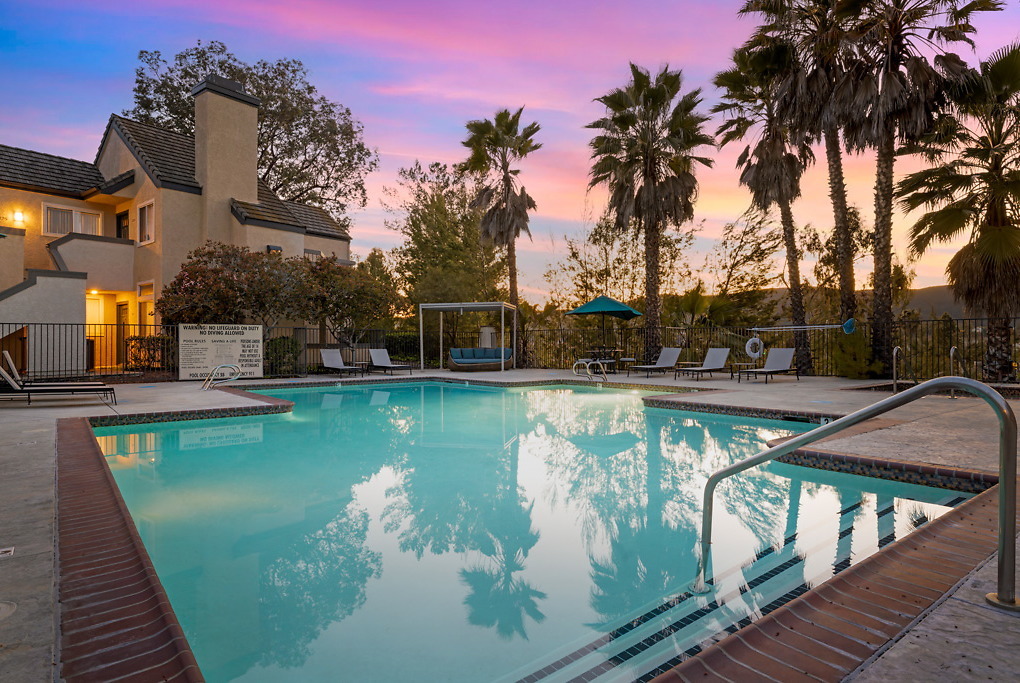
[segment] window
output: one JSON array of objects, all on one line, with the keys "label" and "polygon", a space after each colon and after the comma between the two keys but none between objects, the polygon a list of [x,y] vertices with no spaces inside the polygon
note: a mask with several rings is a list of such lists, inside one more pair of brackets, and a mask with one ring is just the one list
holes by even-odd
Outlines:
[{"label": "window", "polygon": [[153,242],[155,238],[154,231],[154,204],[150,202],[148,204],[138,207],[138,241],[139,245]]},{"label": "window", "polygon": [[92,212],[82,211],[66,207],[44,205],[44,234],[60,236],[69,234],[73,232],[94,235],[100,234],[100,214]]},{"label": "window", "polygon": [[314,263],[320,261],[323,257],[321,250],[305,249],[304,252],[304,257],[308,260]]}]

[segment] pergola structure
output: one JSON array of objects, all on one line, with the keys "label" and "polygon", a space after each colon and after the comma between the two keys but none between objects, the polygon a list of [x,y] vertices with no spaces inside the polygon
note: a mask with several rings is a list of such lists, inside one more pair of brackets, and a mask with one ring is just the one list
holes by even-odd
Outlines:
[{"label": "pergola structure", "polygon": [[[509,303],[503,302],[464,302],[462,303],[433,303],[419,304],[420,354],[420,367],[424,371],[424,312],[428,310],[438,311],[440,315],[439,328],[439,349],[440,367],[444,366],[443,343],[443,313],[456,311],[459,315],[468,312],[500,312],[500,345],[505,344],[506,337],[505,332],[506,313],[511,311],[513,315],[512,342],[512,349],[517,350],[517,307]],[[500,357],[501,372],[507,368],[505,358],[501,352]],[[511,353],[512,367],[516,367],[516,353]]]}]

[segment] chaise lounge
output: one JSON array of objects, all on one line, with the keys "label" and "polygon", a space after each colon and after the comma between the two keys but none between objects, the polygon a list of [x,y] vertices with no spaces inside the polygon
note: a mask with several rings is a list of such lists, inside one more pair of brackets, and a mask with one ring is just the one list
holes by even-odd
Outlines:
[{"label": "chaise lounge", "polygon": [[487,371],[498,370],[511,367],[513,359],[512,349],[508,348],[451,348],[449,352],[448,366],[451,371]]},{"label": "chaise lounge", "polygon": [[32,403],[32,396],[61,396],[81,394],[94,394],[99,396],[102,400],[116,404],[117,402],[114,388],[104,384],[84,383],[72,383],[24,384],[18,382],[0,366],[0,379],[4,380],[9,387],[9,391],[0,392],[0,397],[7,398],[26,397],[28,405]]}]

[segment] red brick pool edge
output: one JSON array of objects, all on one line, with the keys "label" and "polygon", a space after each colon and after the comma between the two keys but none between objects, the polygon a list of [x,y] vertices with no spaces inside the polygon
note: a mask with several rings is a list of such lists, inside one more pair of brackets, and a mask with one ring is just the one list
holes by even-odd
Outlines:
[{"label": "red brick pool edge", "polygon": [[201,672],[129,514],[86,418],[66,418],[57,421],[56,446],[56,509],[57,587],[59,621],[60,677],[68,681],[105,681],[127,677],[134,681],[204,681]]}]

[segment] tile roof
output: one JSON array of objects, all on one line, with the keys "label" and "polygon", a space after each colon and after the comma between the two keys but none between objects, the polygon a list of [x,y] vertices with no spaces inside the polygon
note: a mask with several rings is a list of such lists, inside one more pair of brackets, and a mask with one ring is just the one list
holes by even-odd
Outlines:
[{"label": "tile roof", "polygon": [[161,186],[168,186],[172,189],[183,189],[187,188],[200,191],[201,187],[195,178],[195,142],[192,136],[177,133],[112,114],[109,126],[117,131],[138,159],[150,176]]},{"label": "tile roof", "polygon": [[350,236],[346,229],[340,224],[327,212],[321,208],[295,202],[283,202],[308,233],[329,237],[349,240]]},{"label": "tile roof", "polygon": [[40,189],[56,194],[71,196],[78,196],[85,191],[103,184],[104,178],[95,165],[87,162],[4,145],[0,145],[0,184],[21,187],[28,189]]}]

